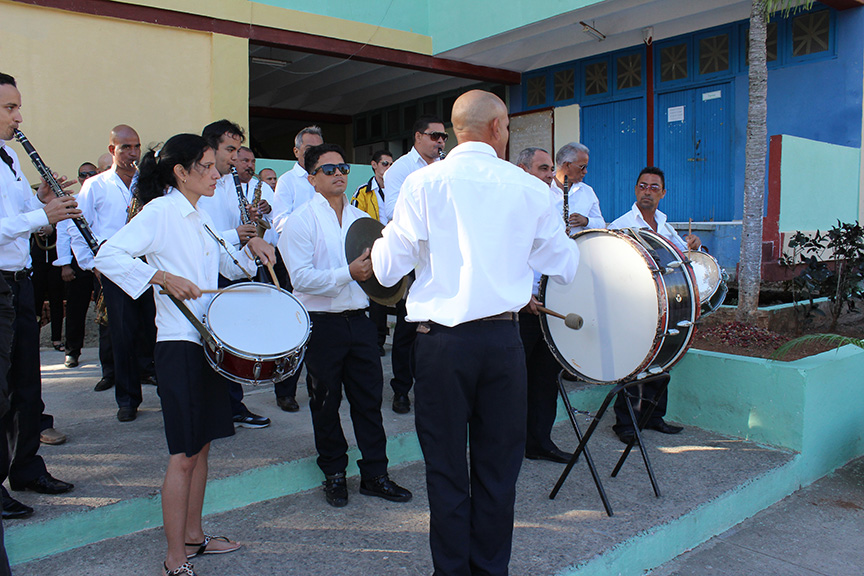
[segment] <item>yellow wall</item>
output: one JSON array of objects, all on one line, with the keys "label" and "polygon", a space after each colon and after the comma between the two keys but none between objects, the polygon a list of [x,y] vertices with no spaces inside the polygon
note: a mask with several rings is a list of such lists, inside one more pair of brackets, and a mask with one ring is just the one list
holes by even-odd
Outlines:
[{"label": "yellow wall", "polygon": [[[72,177],[82,161],[94,161],[107,150],[108,135],[112,127],[121,123],[130,124],[140,133],[142,145],[163,140],[178,132],[199,133],[204,125],[225,115],[246,126],[248,119],[248,43],[244,39],[91,16],[36,7],[0,0],[0,70],[16,77],[22,96],[23,130],[51,169]],[[28,178],[36,180],[36,172],[23,158]]]}]

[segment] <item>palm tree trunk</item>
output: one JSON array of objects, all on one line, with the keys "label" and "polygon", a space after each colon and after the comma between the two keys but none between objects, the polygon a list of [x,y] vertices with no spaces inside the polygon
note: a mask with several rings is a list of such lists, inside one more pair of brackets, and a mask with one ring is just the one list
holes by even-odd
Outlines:
[{"label": "palm tree trunk", "polygon": [[745,178],[739,277],[739,299],[736,317],[740,321],[747,321],[756,313],[761,279],[762,249],[762,227],[767,149],[767,52],[766,45],[768,12],[766,8],[766,0],[753,0],[750,18],[749,43],[749,96],[747,134],[745,153]]}]

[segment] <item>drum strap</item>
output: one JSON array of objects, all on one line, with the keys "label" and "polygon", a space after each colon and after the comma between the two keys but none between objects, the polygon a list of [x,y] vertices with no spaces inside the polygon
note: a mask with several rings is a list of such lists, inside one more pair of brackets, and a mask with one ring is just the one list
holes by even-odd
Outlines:
[{"label": "drum strap", "polygon": [[184,302],[171,295],[167,295],[183,314],[192,324],[201,335],[203,340],[214,352],[219,347],[212,335],[199,319],[191,312]]}]

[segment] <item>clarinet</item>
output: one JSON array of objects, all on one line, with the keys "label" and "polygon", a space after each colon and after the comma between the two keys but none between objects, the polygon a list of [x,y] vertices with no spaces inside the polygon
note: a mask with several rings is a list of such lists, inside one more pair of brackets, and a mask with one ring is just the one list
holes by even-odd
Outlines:
[{"label": "clarinet", "polygon": [[[58,197],[63,197],[70,196],[63,189],[54,177],[52,172],[45,164],[31,143],[21,131],[16,129],[13,134],[30,158],[40,175],[51,188],[54,194]],[[94,255],[98,252],[99,244],[96,240],[88,224],[83,216],[80,216],[71,220],[77,227],[88,246]]]},{"label": "clarinet", "polygon": [[249,204],[242,189],[242,185],[235,167],[231,165],[231,172],[238,197],[241,224],[245,225],[251,223],[251,218],[249,214]]},{"label": "clarinet", "polygon": [[563,196],[563,216],[564,220],[565,230],[569,238],[570,235],[569,210],[569,195],[568,178],[565,174],[563,186],[564,187]]},{"label": "clarinet", "polygon": [[446,154],[443,149],[444,148],[438,148],[438,154],[439,160],[444,160],[446,156]]}]

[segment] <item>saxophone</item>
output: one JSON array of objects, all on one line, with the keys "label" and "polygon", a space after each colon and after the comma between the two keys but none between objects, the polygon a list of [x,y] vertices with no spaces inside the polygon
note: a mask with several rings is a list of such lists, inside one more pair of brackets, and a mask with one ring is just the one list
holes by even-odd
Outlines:
[{"label": "saxophone", "polygon": [[[257,208],[258,205],[261,199],[263,181],[259,179],[253,194],[252,206]],[[266,221],[260,216],[256,222],[256,229],[259,237],[263,238],[266,231],[270,226],[268,222]]]}]

